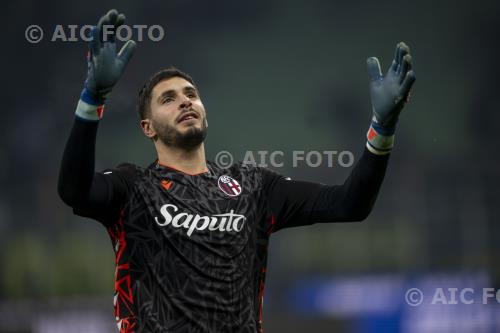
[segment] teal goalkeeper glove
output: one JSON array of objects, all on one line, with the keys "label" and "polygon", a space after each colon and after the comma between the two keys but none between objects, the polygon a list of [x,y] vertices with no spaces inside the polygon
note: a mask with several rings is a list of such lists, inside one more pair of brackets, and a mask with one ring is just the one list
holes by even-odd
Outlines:
[{"label": "teal goalkeeper glove", "polygon": [[367,64],[370,81],[370,88],[373,112],[373,120],[378,126],[384,130],[385,134],[393,134],[400,114],[409,96],[411,88],[416,78],[414,71],[412,69],[412,59],[409,48],[404,42],[397,43],[395,57],[385,77],[382,74],[379,62],[376,57],[367,58]]},{"label": "teal goalkeeper glove", "polygon": [[[126,66],[131,58],[136,48],[136,44],[133,40],[129,40],[117,54],[115,31],[118,27],[124,24],[125,18],[124,14],[119,14],[114,8],[105,15],[101,17],[97,25],[92,30],[92,38],[89,43],[88,64],[88,69],[87,76],[80,100],[85,102],[77,107],[77,115],[88,120],[97,120],[101,118],[102,108],[97,117],[93,114],[92,106],[102,106],[107,96],[122,75]],[[82,112],[78,112],[80,106],[83,106]]]},{"label": "teal goalkeeper glove", "polygon": [[373,57],[367,59],[367,64],[370,81],[370,90],[373,112],[372,123],[367,134],[367,148],[373,153],[379,155],[384,155],[390,153],[394,144],[394,135],[397,122],[401,112],[410,95],[410,90],[416,79],[414,71],[412,69],[412,59],[409,53],[409,48],[405,43],[401,42],[397,44],[395,57],[385,77],[382,74],[379,62],[377,58]]}]

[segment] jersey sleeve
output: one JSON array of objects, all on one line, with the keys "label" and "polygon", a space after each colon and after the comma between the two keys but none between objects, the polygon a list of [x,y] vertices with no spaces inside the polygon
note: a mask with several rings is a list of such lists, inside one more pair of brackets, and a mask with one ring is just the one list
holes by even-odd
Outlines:
[{"label": "jersey sleeve", "polygon": [[294,181],[268,169],[261,168],[262,182],[262,189],[272,214],[272,222],[271,231],[276,231],[285,228],[320,223],[343,222],[356,222],[365,220],[372,210],[380,189],[386,171],[389,155],[375,155],[366,148],[345,182],[340,185],[330,185],[301,181]]},{"label": "jersey sleeve", "polygon": [[123,163],[114,168],[106,169],[101,172],[95,172],[92,185],[89,195],[89,200],[82,204],[73,208],[74,215],[90,218],[99,221],[108,227],[118,220],[120,213],[128,199],[135,179],[137,174],[137,167],[129,163]]},{"label": "jersey sleeve", "polygon": [[322,187],[322,184],[303,181],[293,180],[269,169],[264,168],[260,168],[262,179],[262,190],[266,198],[266,201],[272,214],[272,232],[285,228],[307,225],[312,223],[309,217]]}]

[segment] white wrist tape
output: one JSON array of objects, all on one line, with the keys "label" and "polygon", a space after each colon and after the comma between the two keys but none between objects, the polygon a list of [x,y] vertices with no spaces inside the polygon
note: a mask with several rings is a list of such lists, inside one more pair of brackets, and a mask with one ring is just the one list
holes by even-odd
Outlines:
[{"label": "white wrist tape", "polygon": [[390,153],[394,145],[394,139],[395,135],[394,134],[387,136],[388,135],[383,135],[377,132],[375,128],[371,125],[367,133],[367,140],[366,147],[373,153],[379,155],[385,155]]},{"label": "white wrist tape", "polygon": [[89,104],[80,99],[77,106],[75,114],[79,117],[84,119],[87,120],[94,121],[98,121],[102,118],[104,109],[104,105],[95,105]]}]

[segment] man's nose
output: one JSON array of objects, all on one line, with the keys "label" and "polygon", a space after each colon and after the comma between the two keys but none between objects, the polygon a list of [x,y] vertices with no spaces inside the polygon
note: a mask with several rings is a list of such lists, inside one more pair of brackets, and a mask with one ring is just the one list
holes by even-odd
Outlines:
[{"label": "man's nose", "polygon": [[181,104],[179,106],[180,109],[189,108],[192,106],[192,102],[191,101],[187,96],[183,95],[181,98]]}]

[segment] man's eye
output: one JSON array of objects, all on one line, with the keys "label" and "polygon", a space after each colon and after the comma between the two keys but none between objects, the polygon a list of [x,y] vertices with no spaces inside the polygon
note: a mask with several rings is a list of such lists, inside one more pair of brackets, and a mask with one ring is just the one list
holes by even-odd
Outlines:
[{"label": "man's eye", "polygon": [[191,98],[197,98],[197,95],[194,93],[190,93],[186,95],[188,96],[186,97]]},{"label": "man's eye", "polygon": [[172,99],[174,98],[168,97],[164,99],[163,98],[163,103],[168,103],[174,100]]}]

